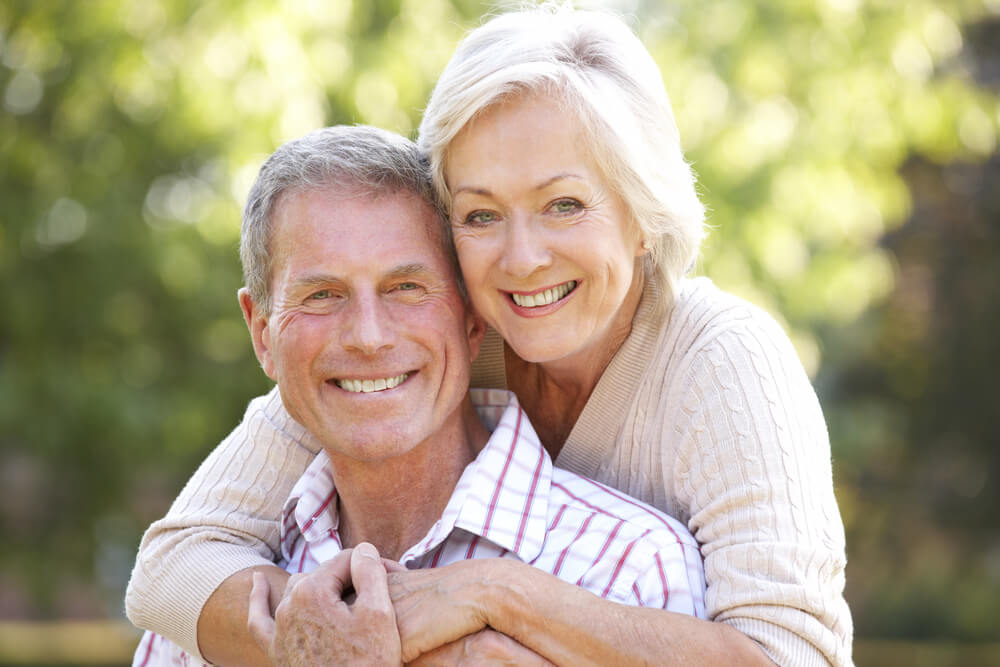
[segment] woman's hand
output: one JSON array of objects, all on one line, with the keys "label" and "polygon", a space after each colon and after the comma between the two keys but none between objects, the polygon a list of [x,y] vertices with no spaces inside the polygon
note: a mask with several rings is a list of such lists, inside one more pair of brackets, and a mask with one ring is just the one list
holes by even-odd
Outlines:
[{"label": "woman's hand", "polygon": [[[487,606],[494,583],[510,576],[507,563],[502,559],[483,559],[459,562],[440,568],[389,573],[388,582],[389,595],[395,611],[404,662],[408,662],[469,635],[474,635],[490,626]],[[475,640],[492,649],[498,642],[486,637]]]},{"label": "woman's hand", "polygon": [[407,663],[409,667],[453,667],[474,666],[478,667],[503,666],[554,667],[551,662],[503,634],[490,629],[484,629],[453,642],[446,644]]}]

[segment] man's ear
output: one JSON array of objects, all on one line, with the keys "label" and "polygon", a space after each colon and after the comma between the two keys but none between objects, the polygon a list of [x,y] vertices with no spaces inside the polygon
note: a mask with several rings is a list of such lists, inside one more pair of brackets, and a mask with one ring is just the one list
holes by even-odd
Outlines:
[{"label": "man's ear", "polygon": [[471,303],[466,302],[466,327],[470,348],[470,362],[475,360],[478,357],[479,351],[487,330],[487,325],[484,319],[480,316]]},{"label": "man's ear", "polygon": [[238,292],[238,300],[250,333],[255,353],[262,368],[268,377],[276,381],[272,356],[269,325],[269,318],[265,316],[254,302],[247,288],[243,287]]}]

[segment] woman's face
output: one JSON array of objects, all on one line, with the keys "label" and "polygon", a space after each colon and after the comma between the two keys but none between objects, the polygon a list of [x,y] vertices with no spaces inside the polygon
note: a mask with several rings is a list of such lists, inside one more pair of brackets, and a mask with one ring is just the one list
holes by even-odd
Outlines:
[{"label": "woman's face", "polygon": [[461,266],[473,304],[523,360],[541,363],[564,359],[617,344],[630,327],[639,288],[641,239],[623,201],[610,187],[581,144],[583,139],[578,120],[542,95],[528,94],[497,104],[476,118],[458,134],[447,150],[445,176],[453,198],[451,224]]}]

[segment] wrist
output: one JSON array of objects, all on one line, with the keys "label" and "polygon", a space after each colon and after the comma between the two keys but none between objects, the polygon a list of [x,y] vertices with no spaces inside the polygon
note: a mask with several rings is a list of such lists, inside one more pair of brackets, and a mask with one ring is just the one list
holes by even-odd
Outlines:
[{"label": "wrist", "polygon": [[486,625],[512,638],[521,636],[530,612],[531,597],[528,592],[532,589],[532,574],[538,571],[529,565],[510,559],[498,559],[494,567],[490,568],[477,597],[478,604],[483,611]]}]

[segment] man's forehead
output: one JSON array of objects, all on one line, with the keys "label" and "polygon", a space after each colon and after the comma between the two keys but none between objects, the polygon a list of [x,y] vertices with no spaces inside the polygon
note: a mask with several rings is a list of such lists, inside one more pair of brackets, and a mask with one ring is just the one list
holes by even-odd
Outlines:
[{"label": "man's forehead", "polygon": [[[319,276],[347,278],[346,268],[372,262],[367,268],[391,278],[418,275],[451,278],[452,269],[443,239],[443,232],[435,211],[422,197],[407,191],[393,191],[375,194],[328,187],[288,193],[276,211],[274,233],[272,240],[276,268],[282,264],[296,274],[295,282],[311,282]],[[345,270],[335,270],[342,261]]]},{"label": "man's forehead", "polygon": [[[400,229],[425,235],[432,241],[438,241],[443,230],[437,212],[421,195],[408,190],[390,190],[374,192],[368,189],[335,185],[327,185],[307,188],[300,188],[283,193],[275,205],[273,213],[277,227],[297,220],[297,216],[291,214],[292,209],[301,214],[305,208],[322,207],[328,209],[328,215],[323,216],[325,222],[333,226],[357,223],[365,225],[376,231],[387,207],[398,207],[400,215],[394,216],[395,220],[406,223]],[[337,215],[349,210],[353,215]]]},{"label": "man's forehead", "polygon": [[[448,277],[442,274],[441,267],[429,265],[428,263],[416,261],[408,262],[404,261],[396,265],[387,264],[373,268],[376,277],[381,280],[404,280],[410,278],[438,278],[444,281]],[[342,271],[338,271],[336,267],[329,271],[312,271],[306,270],[292,275],[292,279],[296,284],[311,285],[321,285],[334,282],[351,283],[353,272],[346,267]]]}]

